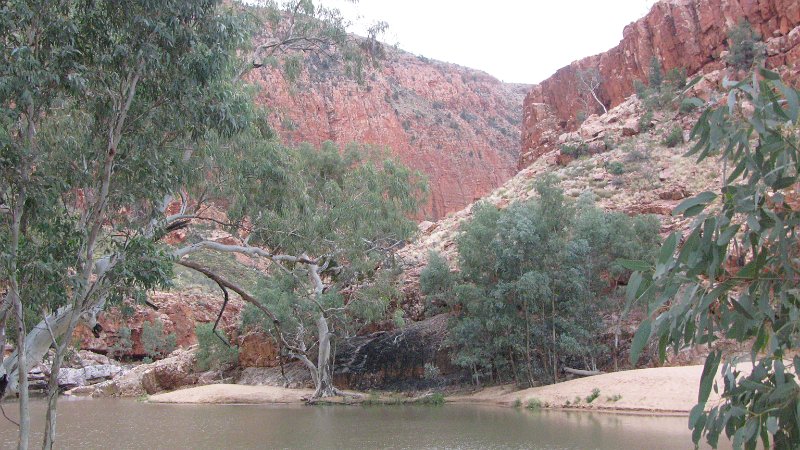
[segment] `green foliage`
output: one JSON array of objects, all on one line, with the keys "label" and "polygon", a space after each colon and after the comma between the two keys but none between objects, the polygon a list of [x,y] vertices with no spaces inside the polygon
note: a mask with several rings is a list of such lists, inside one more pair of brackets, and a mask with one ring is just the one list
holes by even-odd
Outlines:
[{"label": "green foliage", "polygon": [[751,25],[746,19],[742,19],[737,25],[730,29],[728,35],[728,39],[729,47],[726,59],[727,64],[739,70],[750,70],[758,63],[762,61],[765,55],[765,45],[761,42],[761,36],[753,30]]},{"label": "green foliage", "polygon": [[594,388],[591,393],[590,395],[585,398],[586,403],[591,403],[600,396],[600,392],[599,388]]},{"label": "green foliage", "polygon": [[653,128],[653,123],[654,115],[653,110],[648,108],[642,116],[638,120],[638,127],[641,132],[645,132]]},{"label": "green foliage", "polygon": [[649,69],[649,87],[655,90],[659,90],[664,80],[663,72],[663,68],[660,60],[656,55],[651,58]]},{"label": "green foliage", "polygon": [[671,130],[664,138],[663,143],[667,148],[673,148],[680,144],[683,144],[683,131],[681,127],[676,125]]},{"label": "green foliage", "polygon": [[[553,380],[553,371],[565,361],[578,364],[607,355],[608,349],[597,340],[604,328],[601,318],[605,313],[621,308],[620,296],[613,288],[615,279],[630,272],[615,261],[621,257],[651,258],[658,240],[658,220],[648,216],[631,218],[621,213],[607,213],[596,207],[590,197],[584,196],[574,205],[567,202],[562,191],[552,178],[542,178],[536,184],[538,199],[514,204],[503,210],[484,204],[476,205],[472,220],[462,226],[462,232],[457,240],[461,272],[453,287],[449,278],[425,286],[445,286],[452,290],[450,306],[461,313],[451,320],[449,342],[454,348],[454,364],[470,369],[477,378],[486,374],[509,379],[523,379],[530,383]],[[428,280],[442,280],[431,275],[449,273],[449,269],[440,261],[432,259],[433,268],[428,269]]]},{"label": "green foliage", "polygon": [[422,397],[418,400],[414,402],[415,404],[431,406],[440,406],[444,405],[445,401],[445,396],[441,393],[432,393],[434,394],[427,395]]},{"label": "green foliage", "polygon": [[686,69],[682,68],[674,68],[668,71],[665,76],[663,72],[663,68],[659,59],[654,56],[651,60],[649,71],[649,86],[645,86],[645,84],[638,80],[634,80],[634,88],[638,97],[642,102],[647,110],[670,108],[674,110],[679,108],[683,96],[683,92],[687,86],[686,73]]},{"label": "green foliage", "polygon": [[198,340],[198,349],[196,353],[196,365],[199,370],[204,371],[215,369],[226,369],[236,365],[238,361],[238,347],[231,346],[221,340],[213,331],[213,323],[197,324],[194,330]]},{"label": "green foliage", "polygon": [[532,398],[527,402],[526,407],[527,409],[532,410],[537,410],[541,409],[543,405],[542,401],[537,398]]},{"label": "green foliage", "polygon": [[443,310],[443,308],[452,303],[453,291],[455,286],[456,278],[452,273],[448,262],[444,257],[439,254],[434,252],[429,252],[428,263],[420,274],[420,290],[426,297],[426,309],[429,315],[433,315]]},{"label": "green foliage", "polygon": [[108,352],[109,356],[113,358],[120,359],[131,351],[133,347],[133,342],[131,338],[131,329],[125,326],[119,328],[117,340],[109,347]]},{"label": "green foliage", "polygon": [[152,360],[160,359],[166,356],[176,349],[176,335],[172,333],[165,334],[164,329],[163,322],[157,319],[152,322],[144,322],[142,328],[141,341],[145,352]]},{"label": "green foliage", "polygon": [[647,98],[648,94],[648,90],[646,85],[642,81],[637,79],[633,83],[634,89],[636,93],[639,100],[643,101]]},{"label": "green foliage", "polygon": [[581,143],[577,145],[563,144],[560,151],[562,155],[569,156],[574,158],[578,158],[589,155],[589,145],[585,143]]},{"label": "green foliage", "polygon": [[[247,99],[230,83],[238,58],[235,51],[249,36],[249,23],[213,1],[166,0],[156,7],[148,2],[36,2],[19,0],[4,3],[0,21],[0,34],[5,49],[0,67],[0,171],[5,182],[0,185],[0,202],[9,205],[23,203],[23,237],[17,251],[5,258],[0,280],[9,280],[7,270],[24,275],[19,280],[22,301],[28,310],[26,320],[39,320],[43,310],[53,311],[71,301],[93,301],[101,295],[115,301],[126,296],[142,298],[145,290],[166,286],[171,274],[163,252],[155,242],[160,236],[145,233],[154,206],[179,183],[196,179],[196,166],[182,162],[183,146],[189,147],[207,132],[234,133],[248,122]],[[99,259],[101,251],[113,259],[114,265],[90,290],[85,268]],[[12,222],[0,217],[0,249],[11,248]],[[114,157],[107,198],[99,199],[104,177],[104,160]],[[85,291],[90,298],[80,298]]]},{"label": "green foliage", "polygon": [[614,402],[614,403],[622,399],[622,395],[618,394],[613,394],[615,395],[606,397],[606,401],[610,402]]},{"label": "green foliage", "polygon": [[[797,235],[800,213],[792,206],[797,194],[790,188],[798,183],[799,113],[800,96],[798,91],[782,83],[776,73],[760,70],[762,80],[732,85],[727,106],[706,109],[692,132],[697,141],[690,153],[700,160],[710,157],[722,158],[730,169],[719,191],[702,193],[680,204],[672,214],[696,218],[687,236],[671,235],[662,248],[654,271],[634,274],[628,287],[628,298],[646,305],[649,316],[637,333],[641,338],[631,356],[635,360],[645,338],[652,335],[658,338],[659,355],[664,360],[668,346],[675,350],[698,344],[708,345],[712,350],[706,361],[696,406],[689,417],[694,441],[699,442],[703,435],[715,447],[722,432],[732,439],[735,447],[756,448],[759,442],[766,448],[772,435],[774,448],[793,448],[800,439],[800,389],[797,372],[800,360],[795,351],[800,341],[800,301],[797,272],[798,251]],[[751,343],[752,371],[745,372],[727,359],[722,366],[721,404],[705,410],[716,372],[723,359],[722,351],[714,344],[722,338]],[[743,109],[742,103],[748,103],[752,109]]]},{"label": "green foliage", "polygon": [[611,161],[606,164],[606,169],[610,174],[615,175],[622,175],[625,171],[625,167],[623,163],[619,161]]}]

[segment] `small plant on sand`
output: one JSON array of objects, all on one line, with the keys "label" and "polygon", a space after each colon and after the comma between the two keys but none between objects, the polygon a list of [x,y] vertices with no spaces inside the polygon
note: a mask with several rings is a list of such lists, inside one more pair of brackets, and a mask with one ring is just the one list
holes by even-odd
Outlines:
[{"label": "small plant on sand", "polygon": [[514,408],[518,408],[521,407],[522,403],[520,399],[518,398],[514,401],[513,406]]},{"label": "small plant on sand", "polygon": [[607,397],[606,400],[609,402],[616,402],[618,401],[623,397],[619,394],[615,394],[615,395]]},{"label": "small plant on sand", "polygon": [[587,403],[591,403],[600,396],[600,391],[598,388],[594,388],[589,396],[588,395],[585,399]]},{"label": "small plant on sand", "polygon": [[542,401],[536,398],[531,398],[527,403],[526,408],[532,410],[534,410],[541,409],[542,405]]}]

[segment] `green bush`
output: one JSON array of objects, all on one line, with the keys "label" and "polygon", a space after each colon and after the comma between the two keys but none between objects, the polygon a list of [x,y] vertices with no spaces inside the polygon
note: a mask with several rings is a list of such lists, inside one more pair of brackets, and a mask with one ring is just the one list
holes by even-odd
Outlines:
[{"label": "green bush", "polygon": [[618,161],[611,161],[606,164],[606,169],[610,174],[615,175],[620,175],[625,173],[625,168],[623,163]]},{"label": "green bush", "polygon": [[654,115],[653,110],[648,108],[642,116],[638,119],[638,125],[640,132],[644,132],[650,130],[653,126],[653,121]]},{"label": "green bush", "polygon": [[651,59],[649,71],[649,87],[656,90],[660,89],[664,79],[663,74],[663,68],[660,60],[657,56],[653,56]]},{"label": "green bush", "polygon": [[570,156],[574,158],[578,158],[584,156],[589,155],[589,145],[585,143],[581,143],[577,145],[563,144],[561,148],[561,154],[566,156]]},{"label": "green bush", "polygon": [[[608,327],[596,318],[621,313],[621,294],[609,281],[626,276],[627,270],[614,262],[619,258],[631,259],[635,254],[651,258],[659,240],[657,219],[649,216],[630,217],[623,213],[606,212],[597,207],[590,196],[581,196],[577,202],[569,201],[553,176],[537,179],[535,188],[539,196],[532,200],[512,204],[501,210],[491,205],[480,204],[475,207],[472,219],[461,226],[461,233],[457,239],[460,271],[452,289],[453,308],[460,312],[450,320],[447,342],[453,349],[453,363],[471,372],[476,384],[482,377],[491,376],[494,382],[511,381],[530,384],[554,381],[563,362],[578,364],[609,357],[611,352],[599,338]],[[524,351],[528,344],[531,352]]]},{"label": "green bush", "polygon": [[527,403],[526,408],[532,410],[537,410],[542,408],[543,404],[540,399],[535,398],[531,398]]},{"label": "green bush", "polygon": [[215,369],[224,369],[235,365],[238,361],[238,347],[231,346],[221,340],[213,331],[213,323],[197,324],[195,331],[198,341],[198,349],[196,355],[196,362],[198,370],[205,371]]},{"label": "green bush", "polygon": [[673,148],[680,144],[683,144],[684,141],[683,136],[683,131],[680,127],[676,126],[671,129],[671,131],[664,137],[663,144],[669,148]]},{"label": "green bush", "polygon": [[637,79],[633,83],[634,89],[636,93],[639,100],[644,101],[648,96],[648,90],[646,85],[641,81]]},{"label": "green bush", "polygon": [[158,319],[152,322],[145,322],[143,325],[141,339],[144,350],[148,357],[154,360],[163,358],[176,349],[176,336],[174,333],[164,334],[163,322]]},{"label": "green bush", "polygon": [[598,388],[594,388],[589,396],[586,397],[585,400],[587,403],[591,403],[600,396],[600,391]]},{"label": "green bush", "polygon": [[119,359],[128,354],[133,349],[133,343],[131,337],[131,329],[123,325],[118,331],[118,336],[116,342],[109,347],[108,352],[108,356]]},{"label": "green bush", "polygon": [[455,277],[452,273],[448,261],[438,253],[430,252],[427,266],[420,272],[420,290],[426,297],[426,309],[429,315],[433,315],[444,311],[443,307],[451,303],[455,281]]},{"label": "green bush", "polygon": [[729,48],[726,63],[732,67],[741,70],[749,70],[757,63],[763,59],[765,51],[765,47],[761,40],[760,35],[753,30],[750,23],[744,19],[735,26],[728,32]]}]

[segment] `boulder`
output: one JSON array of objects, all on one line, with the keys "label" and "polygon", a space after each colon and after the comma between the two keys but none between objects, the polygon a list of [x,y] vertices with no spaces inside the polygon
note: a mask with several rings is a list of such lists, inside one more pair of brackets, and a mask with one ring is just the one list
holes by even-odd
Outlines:
[{"label": "boulder", "polygon": [[180,349],[174,352],[168,357],[151,364],[149,368],[143,372],[141,382],[142,385],[147,394],[152,394],[164,391],[174,390],[182,387],[196,384],[199,377],[194,371],[195,361],[194,352]]}]

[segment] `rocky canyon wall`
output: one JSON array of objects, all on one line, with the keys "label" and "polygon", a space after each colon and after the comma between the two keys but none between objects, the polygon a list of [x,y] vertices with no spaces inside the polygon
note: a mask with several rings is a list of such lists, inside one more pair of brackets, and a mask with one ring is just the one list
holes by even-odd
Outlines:
[{"label": "rocky canyon wall", "polygon": [[645,17],[624,28],[623,38],[618,46],[604,53],[579,60],[561,69],[549,78],[531,89],[525,98],[523,110],[522,145],[519,168],[526,167],[541,155],[553,149],[559,134],[577,127],[576,113],[584,108],[579,98],[577,76],[578,71],[593,68],[599,70],[603,81],[597,94],[607,108],[618,105],[634,92],[633,80],[647,80],[650,61],[654,55],[661,60],[665,70],[684,67],[690,75],[702,70],[707,71],[724,67],[720,56],[727,48],[727,30],[745,18],[767,43],[767,68],[785,66],[797,76],[796,62],[800,59],[800,0],[662,0],[654,5]]},{"label": "rocky canyon wall", "polygon": [[261,88],[255,101],[268,108],[270,125],[282,139],[291,143],[308,142],[318,145],[329,140],[341,145],[357,142],[386,147],[405,164],[427,175],[430,188],[430,200],[418,218],[435,220],[460,209],[489,192],[515,174],[518,159],[523,98],[530,86],[506,84],[482,72],[417,56],[387,46],[386,58],[380,61],[380,67],[369,69],[362,84],[347,76],[341,64],[318,57],[309,57],[294,83],[289,83],[280,68],[266,65],[249,73],[248,80]]}]

